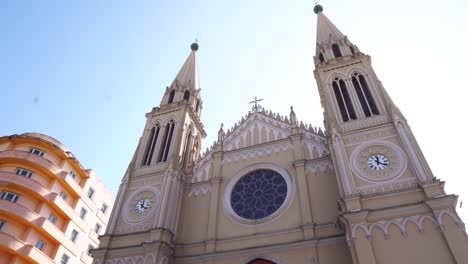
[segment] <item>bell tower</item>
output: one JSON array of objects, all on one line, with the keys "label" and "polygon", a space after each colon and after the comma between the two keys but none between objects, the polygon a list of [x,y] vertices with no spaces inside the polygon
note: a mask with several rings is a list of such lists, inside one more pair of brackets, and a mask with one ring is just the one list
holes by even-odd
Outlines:
[{"label": "bell tower", "polygon": [[[383,259],[391,259],[398,263],[466,263],[468,259],[468,245],[462,223],[455,211],[457,196],[445,194],[443,182],[434,177],[418,144],[404,116],[392,101],[373,69],[370,56],[363,53],[324,15],[322,6],[316,4],[314,11],[317,15],[317,30],[315,64],[315,75],[324,112],[324,120],[330,149],[341,197],[339,201],[341,223],[346,230],[346,235],[354,263],[390,263]],[[421,238],[413,234],[413,229],[425,234],[429,248],[438,248],[434,251],[416,252],[412,246]],[[407,259],[395,260],[402,255],[409,254],[414,262]]]},{"label": "bell tower", "polygon": [[132,259],[136,262],[141,260],[145,263],[172,263],[172,259],[182,196],[184,179],[186,175],[191,175],[193,165],[200,155],[201,141],[206,135],[200,118],[202,106],[196,56],[199,45],[195,42],[191,46],[191,52],[171,85],[167,87],[159,106],[152,109],[146,116],[146,124],[135,153],[122,180],[106,233],[100,237],[100,248],[93,250],[94,263],[105,263],[110,259]]}]

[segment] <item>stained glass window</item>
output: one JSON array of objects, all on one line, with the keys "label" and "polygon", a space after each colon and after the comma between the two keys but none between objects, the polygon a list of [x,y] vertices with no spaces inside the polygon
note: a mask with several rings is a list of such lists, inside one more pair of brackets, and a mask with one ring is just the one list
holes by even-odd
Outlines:
[{"label": "stained glass window", "polygon": [[278,173],[274,171],[265,169],[262,169],[251,172],[240,179],[235,185],[231,194],[231,206],[236,214],[243,218],[251,220],[258,220],[266,217],[276,212],[285,201],[287,193],[287,184],[284,178]]}]

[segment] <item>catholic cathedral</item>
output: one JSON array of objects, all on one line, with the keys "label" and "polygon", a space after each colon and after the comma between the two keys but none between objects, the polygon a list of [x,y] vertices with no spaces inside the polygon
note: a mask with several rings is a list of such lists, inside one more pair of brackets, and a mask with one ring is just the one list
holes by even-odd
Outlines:
[{"label": "catholic cathedral", "polygon": [[166,90],[160,104],[146,114],[147,121],[136,151],[122,180],[106,232],[100,239],[100,247],[92,251],[95,264],[355,264],[433,263],[437,264],[468,263],[468,240],[463,223],[455,211],[457,196],[444,193],[444,182],[434,177],[405,118],[382,85],[372,67],[370,56],[363,53],[323,14],[321,5],[316,5],[317,23],[315,66],[314,72],[324,113],[324,131],[303,125],[297,118],[292,107],[289,118],[256,107],[227,131],[221,126],[216,143],[205,153],[201,154],[201,141],[206,135],[200,116],[203,106],[196,61],[197,43],[192,44],[190,54],[171,85]]}]

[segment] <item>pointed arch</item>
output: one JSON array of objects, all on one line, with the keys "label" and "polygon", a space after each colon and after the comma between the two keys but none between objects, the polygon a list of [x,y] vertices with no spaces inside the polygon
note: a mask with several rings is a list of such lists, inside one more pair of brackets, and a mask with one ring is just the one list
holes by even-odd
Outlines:
[{"label": "pointed arch", "polygon": [[168,101],[168,105],[169,104],[173,103],[175,95],[175,90],[172,90],[169,95]]},{"label": "pointed arch", "polygon": [[362,74],[355,72],[352,77],[352,82],[359,99],[361,106],[366,117],[369,117],[373,115],[378,115],[379,111],[369,88],[367,82],[365,78]]},{"label": "pointed arch", "polygon": [[184,92],[183,100],[188,101],[190,98],[190,93],[188,90]]},{"label": "pointed arch", "polygon": [[195,110],[195,111],[198,115],[200,108],[200,100],[197,100]]},{"label": "pointed arch", "polygon": [[148,139],[146,148],[142,164],[142,166],[148,166],[150,165],[157,142],[159,135],[160,130],[160,126],[161,125],[157,124],[151,129],[149,138]]},{"label": "pointed arch", "polygon": [[335,59],[336,58],[342,57],[342,54],[339,46],[337,45],[339,44],[334,43],[332,46],[332,51],[334,55]]},{"label": "pointed arch", "polygon": [[277,264],[273,262],[262,258],[257,258],[247,263],[248,264]]},{"label": "pointed arch", "polygon": [[167,161],[168,156],[170,148],[174,130],[175,124],[174,120],[170,120],[166,125],[163,140],[160,149],[159,155],[158,162],[163,162]]},{"label": "pointed arch", "polygon": [[319,54],[319,59],[320,63],[323,63],[325,61],[324,57],[322,53]]},{"label": "pointed arch", "polygon": [[182,156],[182,166],[188,166],[190,163],[190,158],[191,150],[190,152],[192,142],[193,140],[192,132],[193,130],[193,126],[191,123],[187,132],[186,137],[184,143],[185,141],[185,143]]},{"label": "pointed arch", "polygon": [[332,85],[335,96],[339,109],[343,122],[349,121],[350,119],[354,120],[358,118],[357,117],[346,85],[343,79],[336,77],[332,83]]}]

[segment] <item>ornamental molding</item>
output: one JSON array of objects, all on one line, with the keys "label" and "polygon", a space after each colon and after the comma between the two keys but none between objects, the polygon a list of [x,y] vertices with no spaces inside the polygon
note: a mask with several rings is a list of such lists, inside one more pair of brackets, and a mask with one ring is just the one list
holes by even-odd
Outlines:
[{"label": "ornamental molding", "polygon": [[357,193],[363,195],[364,197],[368,196],[372,196],[376,194],[399,192],[408,190],[412,190],[418,188],[418,181],[415,177],[410,179],[406,179],[394,181],[386,183],[368,185],[361,187],[356,188]]},{"label": "ornamental molding", "polygon": [[[124,222],[120,222],[115,229],[114,233],[117,234],[136,233],[134,232],[144,231],[149,229],[153,227],[152,223],[148,222],[142,223],[134,223],[128,224]],[[124,218],[122,217],[121,217],[122,219]]]},{"label": "ornamental molding", "polygon": [[369,117],[364,119],[351,121],[341,124],[341,129],[342,133],[347,133],[356,130],[363,129],[369,127],[381,125],[392,122],[392,121],[389,115],[385,114],[381,114],[373,117]]},{"label": "ornamental molding", "polygon": [[[292,250],[308,248],[315,248],[319,246],[336,245],[342,245],[346,243],[344,235],[342,236],[322,238],[319,240],[311,240],[287,243],[286,244],[282,243],[272,245],[268,245],[264,247],[250,248],[232,251],[216,252],[216,253],[185,257],[177,257],[177,263],[182,264],[186,264],[202,262],[208,257],[212,258],[214,260],[218,260],[220,264],[225,259],[229,257],[243,257],[247,256],[252,257],[260,257],[264,258],[269,256],[280,250]],[[277,231],[266,235],[258,235],[226,240],[222,241],[217,241],[216,244],[221,244],[233,242],[233,240],[237,241],[241,243],[247,239],[262,238],[270,239],[271,241],[275,241],[276,237],[271,235],[273,234],[278,235]],[[178,244],[177,247],[188,247],[193,246],[197,247],[203,245],[203,243],[194,243],[192,246]],[[288,232],[296,232],[302,234],[303,230],[297,229],[291,230]]]},{"label": "ornamental molding", "polygon": [[146,178],[136,179],[131,179],[130,182],[128,190],[133,190],[141,188],[145,186],[157,186],[161,185],[163,180],[163,176],[161,174],[160,176],[144,177]]},{"label": "ornamental molding", "polygon": [[155,174],[162,173],[164,170],[167,164],[165,163],[159,163],[155,165],[145,166],[139,167],[134,170],[131,176],[134,177],[138,177],[152,174],[154,175]]},{"label": "ornamental molding", "polygon": [[109,259],[103,263],[101,259],[95,259],[92,264],[135,264],[141,261],[143,261],[139,263],[145,264],[164,264],[168,263],[167,259],[164,255],[159,262],[160,263],[157,263],[157,254],[151,253],[149,253],[145,255],[127,256],[123,257],[116,257]]},{"label": "ornamental molding", "polygon": [[196,197],[200,195],[201,196],[203,196],[208,193],[211,192],[211,185],[208,181],[208,183],[200,185],[192,185],[189,193],[188,196],[189,197],[195,196]]},{"label": "ornamental molding", "polygon": [[392,127],[386,127],[378,129],[365,133],[367,132],[362,133],[344,136],[343,137],[343,141],[344,145],[352,145],[377,139],[383,139],[395,137],[397,135],[397,131]]},{"label": "ornamental molding", "polygon": [[194,183],[206,181],[209,179],[209,173],[212,165],[212,161],[211,159],[205,162],[201,165],[194,168],[193,176],[191,182]]},{"label": "ornamental molding", "polygon": [[312,160],[307,162],[305,166],[305,170],[307,174],[313,174],[319,172],[325,172],[329,170],[334,170],[333,165],[331,159],[327,158],[323,158],[323,159]]},{"label": "ornamental molding", "polygon": [[407,234],[406,229],[409,222],[414,223],[417,227],[419,232],[423,233],[423,222],[427,220],[435,224],[442,231],[444,231],[444,226],[442,220],[443,215],[448,215],[453,222],[460,228],[464,228],[464,223],[454,214],[448,209],[437,212],[435,218],[433,214],[429,214],[414,216],[404,217],[396,219],[388,220],[384,220],[372,223],[362,224],[351,224],[351,239],[356,239],[356,234],[359,229],[363,231],[368,239],[372,239],[372,232],[376,229],[380,229],[383,233],[386,238],[389,238],[390,235],[388,230],[391,225],[395,225],[400,231],[402,235],[406,236]]},{"label": "ornamental molding", "polygon": [[284,141],[280,143],[282,144],[268,145],[262,147],[246,148],[246,149],[229,153],[225,153],[224,160],[223,158],[222,164],[227,164],[232,162],[236,162],[242,160],[251,159],[270,155],[274,153],[283,152],[289,150],[293,148],[289,141]]}]

